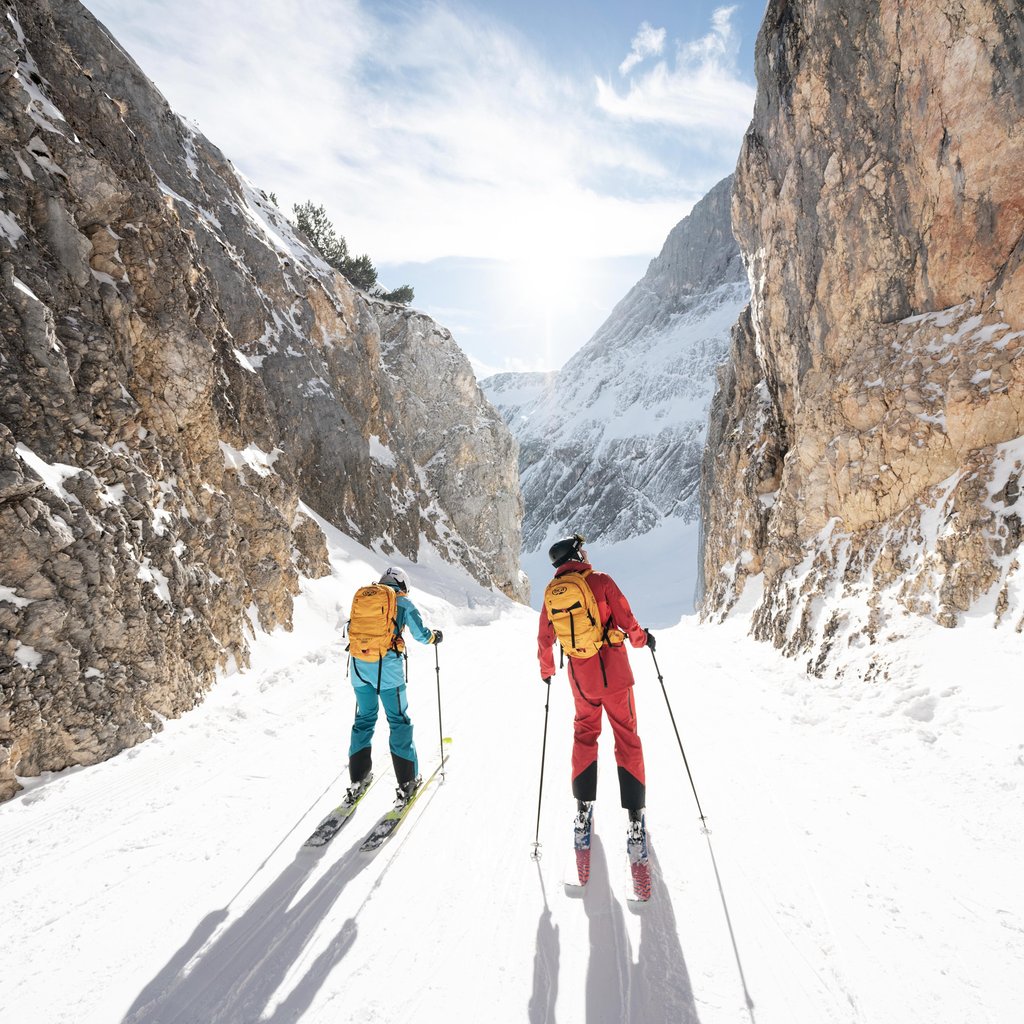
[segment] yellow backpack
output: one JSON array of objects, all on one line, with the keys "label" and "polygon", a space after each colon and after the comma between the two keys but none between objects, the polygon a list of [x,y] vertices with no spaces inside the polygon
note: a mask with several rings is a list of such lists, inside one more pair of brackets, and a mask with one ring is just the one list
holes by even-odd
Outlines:
[{"label": "yellow backpack", "polygon": [[380,661],[391,649],[400,649],[401,641],[396,634],[397,616],[397,593],[392,587],[375,583],[359,589],[353,599],[348,627],[349,645],[350,654],[359,661],[373,662]]},{"label": "yellow backpack", "polygon": [[590,570],[582,572],[568,572],[556,577],[547,585],[544,596],[544,604],[558,639],[565,653],[571,657],[585,659],[597,654],[606,641],[607,627],[601,623],[599,607],[586,578]]}]

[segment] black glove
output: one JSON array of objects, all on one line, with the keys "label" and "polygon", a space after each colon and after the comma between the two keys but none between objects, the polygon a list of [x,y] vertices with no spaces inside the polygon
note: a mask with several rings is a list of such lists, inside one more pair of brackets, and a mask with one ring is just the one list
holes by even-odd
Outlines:
[{"label": "black glove", "polygon": [[543,677],[543,681],[546,684],[550,685],[552,678],[551,676],[547,677]]},{"label": "black glove", "polygon": [[432,634],[431,643],[436,644],[440,644],[443,639],[443,633],[439,630],[432,630]]},{"label": "black glove", "polygon": [[646,645],[653,653],[656,648],[656,642],[654,636],[649,630],[645,629],[644,631],[646,635]]}]

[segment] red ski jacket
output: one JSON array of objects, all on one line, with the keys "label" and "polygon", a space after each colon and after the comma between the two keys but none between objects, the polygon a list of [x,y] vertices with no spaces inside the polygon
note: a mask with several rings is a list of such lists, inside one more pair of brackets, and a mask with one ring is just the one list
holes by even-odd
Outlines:
[{"label": "red ski jacket", "polygon": [[[634,681],[624,644],[614,646],[606,643],[595,656],[585,659],[569,658],[569,675],[574,685],[586,699],[600,701],[604,693],[622,691],[632,686]],[[646,634],[634,615],[626,599],[612,578],[604,573],[590,572],[587,579],[599,607],[602,622],[627,634],[633,647],[638,648],[646,645]],[[544,679],[555,674],[553,647],[557,638],[546,609],[541,608],[538,632],[538,654],[541,675]],[[569,561],[558,568],[555,577],[567,572],[581,572],[592,569],[587,562]]]}]

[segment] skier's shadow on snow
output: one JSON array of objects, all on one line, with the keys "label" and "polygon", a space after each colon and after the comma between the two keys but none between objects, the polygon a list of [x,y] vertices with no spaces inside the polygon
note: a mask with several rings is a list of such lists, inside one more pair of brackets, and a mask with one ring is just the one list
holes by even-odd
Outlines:
[{"label": "skier's shadow on snow", "polygon": [[590,956],[588,967],[586,997],[586,1024],[619,1024],[623,1021],[700,1024],[689,976],[679,938],[675,915],[663,878],[653,843],[649,841],[649,854],[655,895],[651,903],[639,910],[640,924],[640,943],[635,965],[621,905],[614,897],[607,859],[600,838],[594,834],[591,849],[591,874],[584,893],[584,905],[589,922]]},{"label": "skier's shadow on snow", "polygon": [[544,908],[538,926],[534,964],[533,989],[528,1008],[530,1024],[555,1024],[554,1008],[557,999],[560,944],[558,927],[553,925],[551,909],[548,903],[539,861],[538,870],[544,903]]},{"label": "skier's shadow on snow", "polygon": [[[363,869],[367,861],[351,849],[293,906],[293,901],[322,855],[303,849],[256,901],[207,948],[203,948],[227,916],[227,909],[211,913],[197,927],[190,938],[137,997],[121,1024],[170,1024],[174,1022],[213,1021],[249,1024],[260,1019],[267,1024],[296,1020],[307,1009],[332,970],[353,947],[359,928],[351,917],[268,1019],[263,1016],[270,1000],[324,920],[345,886]],[[200,957],[186,974],[186,968],[198,953]]]}]

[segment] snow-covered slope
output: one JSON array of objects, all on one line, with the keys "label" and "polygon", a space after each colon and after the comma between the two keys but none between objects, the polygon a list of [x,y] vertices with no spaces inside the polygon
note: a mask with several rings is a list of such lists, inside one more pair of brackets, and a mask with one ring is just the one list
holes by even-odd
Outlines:
[{"label": "snow-covered slope", "polygon": [[[257,1024],[417,1024],[446,1021],[672,1024],[1012,1024],[1024,994],[1024,876],[1020,873],[1023,694],[1011,672],[1013,641],[981,620],[951,632],[918,621],[869,677],[858,652],[847,652],[844,688],[830,688],[743,634],[736,623],[699,626],[692,618],[660,634],[657,656],[711,835],[703,834],[654,667],[646,651],[632,652],[640,730],[645,746],[656,895],[639,915],[623,899],[625,813],[618,808],[610,738],[603,745],[591,882],[583,900],[570,899],[561,886],[574,811],[568,785],[572,704],[563,673],[552,684],[540,832],[542,860],[529,859],[536,823],[545,694],[533,657],[534,614],[488,591],[437,558],[411,567],[413,594],[428,624],[444,629],[438,685],[431,648],[411,645],[409,694],[421,756],[428,767],[444,730],[455,742],[446,782],[428,790],[393,843],[369,860],[354,849],[389,800],[390,774],[369,794],[351,827],[320,853],[301,852],[300,843],[342,790],[352,703],[337,624],[355,587],[380,572],[381,558],[328,529],[334,573],[303,585],[292,632],[254,637],[252,669],[221,681],[204,704],[148,742],[96,767],[35,779],[0,811],[4,940],[0,1019],[38,1024]],[[384,722],[374,748],[379,770],[388,763]]]},{"label": "snow-covered slope", "polygon": [[[638,578],[659,574],[662,582],[657,598],[642,598],[638,613],[652,625],[668,625],[693,608],[699,512],[698,488],[708,409],[715,384],[715,369],[727,354],[730,331],[750,293],[729,224],[730,177],[718,184],[671,233],[643,279],[622,299],[592,339],[556,374],[501,374],[483,381],[481,387],[520,441],[520,471],[525,510],[523,531],[524,567],[532,578],[535,603],[548,574],[547,549],[555,537],[580,530],[587,536],[593,554],[601,553],[601,569],[616,563],[628,563]],[[638,550],[655,557],[637,561]],[[648,537],[641,549],[634,541]]]}]

